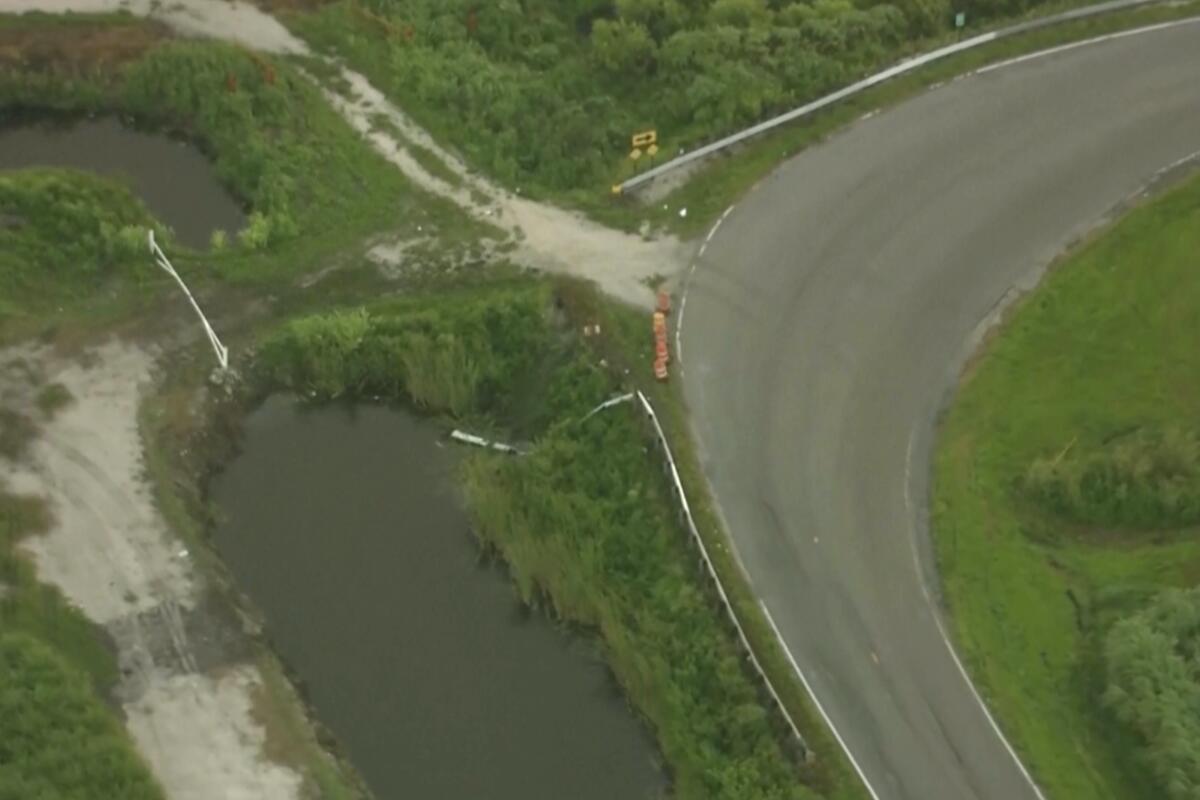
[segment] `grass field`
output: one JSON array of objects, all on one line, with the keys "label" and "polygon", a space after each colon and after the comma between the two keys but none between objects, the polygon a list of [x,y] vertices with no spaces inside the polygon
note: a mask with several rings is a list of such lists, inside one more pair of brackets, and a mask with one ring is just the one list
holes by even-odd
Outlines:
[{"label": "grass field", "polygon": [[1200,179],[1195,179],[1142,206],[1051,271],[1041,287],[1023,301],[970,370],[944,423],[935,461],[933,530],[947,599],[958,643],[990,705],[1052,800],[1156,800],[1164,795],[1134,753],[1139,744],[1099,702],[1105,684],[1102,639],[1114,621],[1140,608],[1162,587],[1194,585],[1200,578],[1200,530],[1159,525],[1097,524],[1052,508],[1028,492],[1030,468],[1037,460],[1053,464],[1097,457],[1133,437],[1194,428],[1200,393],[1200,313],[1200,282],[1195,279],[1200,240]]}]

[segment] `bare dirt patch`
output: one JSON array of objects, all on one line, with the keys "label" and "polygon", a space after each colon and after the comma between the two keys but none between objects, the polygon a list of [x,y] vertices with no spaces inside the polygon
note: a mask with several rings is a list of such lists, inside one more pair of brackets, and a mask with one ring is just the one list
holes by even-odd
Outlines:
[{"label": "bare dirt patch", "polygon": [[[60,384],[74,400],[41,423],[19,462],[0,460],[0,479],[15,492],[46,498],[53,519],[46,532],[23,542],[41,580],[54,585],[88,617],[105,628],[117,646],[120,677],[115,693],[136,743],[173,800],[210,800],[216,798],[287,800],[301,797],[302,778],[296,771],[265,759],[266,732],[252,714],[253,699],[263,678],[251,661],[245,639],[226,621],[185,548],[172,534],[154,503],[144,479],[144,464],[136,411],[153,374],[151,353],[133,345],[111,341],[82,353],[82,358],[66,359],[46,349],[29,347],[0,353],[1,397],[20,414],[35,415],[39,381]],[[5,369],[16,362],[22,369]]]},{"label": "bare dirt patch", "polygon": [[0,27],[0,67],[38,71],[51,71],[69,74],[80,74],[91,70],[112,68],[137,58],[171,33],[166,26],[154,22],[132,19],[126,22],[97,25],[65,24],[53,27]]}]

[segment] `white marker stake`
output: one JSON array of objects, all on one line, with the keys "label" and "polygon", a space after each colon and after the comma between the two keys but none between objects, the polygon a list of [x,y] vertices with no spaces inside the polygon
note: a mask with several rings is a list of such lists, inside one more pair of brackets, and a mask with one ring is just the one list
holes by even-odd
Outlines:
[{"label": "white marker stake", "polygon": [[154,232],[151,228],[148,233],[148,240],[151,253],[156,257],[158,266],[173,277],[184,293],[199,317],[210,342],[213,348],[222,371],[228,369],[228,350],[221,342],[186,285],[155,241]]}]

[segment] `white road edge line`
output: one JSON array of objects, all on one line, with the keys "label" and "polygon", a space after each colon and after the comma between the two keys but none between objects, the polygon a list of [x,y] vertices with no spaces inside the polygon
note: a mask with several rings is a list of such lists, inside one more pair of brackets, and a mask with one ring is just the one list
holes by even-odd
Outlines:
[{"label": "white road edge line", "polygon": [[803,672],[799,666],[776,624],[766,604],[760,599],[759,604],[767,620],[791,665],[828,728],[832,733],[873,800],[880,800],[879,796],[867,778],[863,770],[857,761],[816,695]]},{"label": "white road edge line", "polygon": [[1103,35],[1089,39],[1073,42],[1036,52],[1019,56],[979,68],[971,72],[966,73],[963,77],[986,74],[1003,68],[1012,66],[1033,60],[1086,46],[1184,25],[1200,22],[1200,17],[1189,17]]},{"label": "white road edge line", "polygon": [[1039,800],[1046,800],[1039,786],[997,723],[960,659],[942,623],[941,615],[930,594],[925,582],[916,541],[916,527],[914,523],[914,508],[910,494],[912,455],[916,432],[915,427],[910,433],[906,452],[904,484],[904,498],[909,518],[909,542],[918,584],[932,615],[939,633],[955,665],[991,727]]},{"label": "white road edge line", "polygon": [[687,298],[691,283],[699,261],[704,255],[709,244],[725,220],[733,210],[734,206],[730,205],[722,214],[710,229],[703,242],[696,257],[692,262],[683,286],[679,306],[679,312],[675,327],[675,343],[676,359],[680,366],[681,375],[684,367],[681,333],[685,314]]},{"label": "white road edge line", "polygon": [[[925,583],[916,544],[916,534],[912,521],[912,504],[910,494],[911,460],[915,429],[910,434],[906,455],[904,497],[910,517],[909,542],[919,586],[933,617],[937,629],[955,665],[992,728],[1039,800],[1047,800],[1040,788],[995,720],[960,659],[945,629],[938,611]],[[1192,17],[1119,32],[1072,43],[1025,55],[994,64],[957,76],[954,80],[991,72],[999,69],[1079,47],[1199,22],[1200,17]],[[760,599],[760,605],[787,657],[809,696],[854,768],[873,800],[880,800],[849,748],[827,714],[778,629],[766,605]],[[682,369],[682,356],[681,333],[688,291],[698,262],[693,260],[681,294],[680,310],[675,333],[677,356]],[[735,206],[731,205],[725,211],[706,236],[700,251],[699,258]]]}]

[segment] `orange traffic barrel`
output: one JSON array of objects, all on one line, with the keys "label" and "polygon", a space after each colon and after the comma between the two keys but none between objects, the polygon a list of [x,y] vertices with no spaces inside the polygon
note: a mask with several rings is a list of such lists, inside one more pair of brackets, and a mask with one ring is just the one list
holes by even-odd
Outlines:
[{"label": "orange traffic barrel", "polygon": [[665,363],[669,361],[669,354],[666,340],[660,339],[656,341],[655,352],[657,360],[663,361]]},{"label": "orange traffic barrel", "polygon": [[656,379],[660,381],[665,381],[668,377],[668,372],[666,363],[663,359],[659,359],[654,362],[654,374]]},{"label": "orange traffic barrel", "polygon": [[664,315],[670,313],[670,295],[664,290],[659,290],[657,294],[657,311],[663,313]]},{"label": "orange traffic barrel", "polygon": [[653,328],[656,333],[660,331],[665,331],[666,327],[666,317],[664,313],[660,311],[656,311],[653,316]]}]

